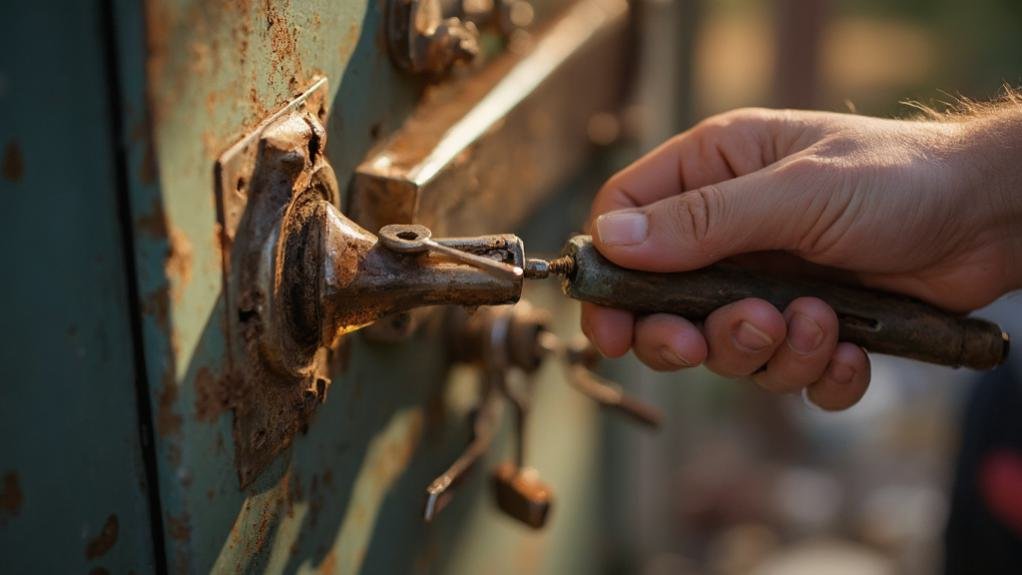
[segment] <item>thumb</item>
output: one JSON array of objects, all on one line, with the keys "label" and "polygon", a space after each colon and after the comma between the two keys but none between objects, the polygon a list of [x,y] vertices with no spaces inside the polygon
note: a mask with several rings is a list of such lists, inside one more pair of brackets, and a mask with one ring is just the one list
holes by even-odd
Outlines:
[{"label": "thumb", "polygon": [[594,245],[609,260],[623,267],[654,272],[684,271],[704,267],[724,258],[748,252],[797,248],[799,230],[804,226],[802,210],[792,204],[793,197],[778,189],[776,178],[770,178],[772,169],[765,169],[750,174],[669,197],[645,206],[608,212],[599,216],[592,227]]}]

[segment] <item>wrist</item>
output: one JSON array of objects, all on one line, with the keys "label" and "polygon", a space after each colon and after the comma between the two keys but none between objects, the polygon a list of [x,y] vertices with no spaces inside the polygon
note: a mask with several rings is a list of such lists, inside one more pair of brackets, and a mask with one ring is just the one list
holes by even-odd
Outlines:
[{"label": "wrist", "polygon": [[952,180],[963,196],[965,207],[977,214],[977,237],[996,246],[996,251],[1001,255],[999,265],[1003,266],[1004,292],[1022,288],[1022,108],[1012,107],[999,110],[993,110],[951,125],[954,134],[955,152],[951,154]]}]

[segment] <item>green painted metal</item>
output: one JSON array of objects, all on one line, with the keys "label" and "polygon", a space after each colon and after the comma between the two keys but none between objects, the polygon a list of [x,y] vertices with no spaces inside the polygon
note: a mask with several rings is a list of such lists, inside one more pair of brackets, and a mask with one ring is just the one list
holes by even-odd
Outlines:
[{"label": "green painted metal", "polygon": [[[310,571],[343,573],[476,572],[491,556],[488,572],[519,572],[522,565],[536,566],[536,572],[586,571],[596,560],[579,553],[580,542],[593,534],[591,516],[577,510],[592,509],[590,491],[572,488],[594,473],[588,453],[595,411],[547,373],[541,387],[565,392],[531,431],[540,438],[559,435],[559,442],[536,441],[536,460],[550,465],[550,480],[564,492],[551,531],[539,536],[494,515],[481,472],[434,525],[423,524],[421,516],[425,485],[455,457],[468,438],[467,413],[471,406],[470,373],[450,378],[441,337],[430,329],[401,346],[372,345],[353,335],[344,365],[337,365],[328,397],[303,435],[248,490],[239,490],[233,456],[231,413],[218,408],[217,393],[224,393],[223,287],[213,181],[213,163],[222,151],[320,74],[330,78],[327,154],[343,187],[373,144],[405,122],[425,85],[399,72],[391,65],[381,42],[383,3],[363,0],[258,3],[152,0],[143,7],[116,0],[115,9],[127,171],[141,307],[145,369],[154,422],[162,532],[169,572]],[[576,415],[569,433],[558,432],[558,406]],[[479,554],[479,550],[500,548],[500,553]]]},{"label": "green painted metal", "polygon": [[102,5],[96,2],[5,3],[0,10],[0,144],[3,168],[0,189],[5,204],[0,221],[0,238],[8,260],[0,287],[5,310],[0,316],[0,526],[0,570],[10,573],[152,572],[155,568],[135,384],[135,351],[132,340],[129,276],[119,212],[117,151],[112,101],[113,75],[108,56],[109,27]]},{"label": "green painted metal", "polygon": [[[475,374],[466,368],[451,371],[437,324],[401,345],[375,345],[353,335],[335,366],[329,395],[304,434],[248,489],[240,490],[234,462],[231,412],[223,408],[226,382],[221,236],[217,227],[213,166],[220,153],[319,74],[329,78],[328,155],[343,187],[373,144],[406,121],[426,85],[392,67],[381,42],[383,3],[364,0],[269,2],[179,0],[113,1],[53,6],[44,3],[3,8],[0,62],[0,142],[3,164],[0,192],[10,199],[0,231],[15,263],[0,288],[10,308],[0,319],[5,340],[0,350],[0,559],[3,572],[219,572],[450,573],[593,572],[600,561],[591,551],[596,537],[596,408],[565,386],[553,365],[541,372],[529,458],[559,492],[552,522],[544,533],[532,532],[499,515],[493,506],[483,465],[434,524],[421,520],[425,486],[455,458],[467,440]],[[536,219],[526,239],[555,243],[568,234],[564,218]],[[577,319],[551,286],[532,289],[531,298],[565,310],[558,318],[569,333]],[[490,457],[491,464],[510,454],[501,446]],[[542,16],[555,2],[537,3]]]}]

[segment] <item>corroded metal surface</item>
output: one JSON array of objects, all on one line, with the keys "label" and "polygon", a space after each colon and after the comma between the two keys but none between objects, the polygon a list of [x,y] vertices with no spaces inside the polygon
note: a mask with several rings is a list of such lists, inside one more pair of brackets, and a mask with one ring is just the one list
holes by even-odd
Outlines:
[{"label": "corroded metal surface", "polygon": [[295,324],[295,319],[281,303],[291,295],[291,277],[285,275],[288,251],[278,248],[276,238],[288,236],[291,217],[312,196],[321,202],[337,201],[338,191],[333,173],[323,156],[327,138],[318,117],[326,115],[321,98],[312,97],[324,83],[319,81],[223,154],[216,165],[219,223],[228,248],[222,252],[227,336],[226,374],[223,395],[226,404],[234,413],[235,458],[241,487],[247,487],[293,439],[326,397],[330,382],[325,365],[334,349],[319,349],[317,336],[310,345],[303,345],[303,333]]},{"label": "corroded metal surface", "polygon": [[[522,287],[523,246],[520,239],[511,235],[432,240],[426,227],[394,228],[395,237],[382,229],[379,240],[337,211],[337,182],[324,156],[328,141],[319,120],[328,114],[317,92],[326,83],[320,79],[221,155],[215,167],[219,222],[228,249],[222,253],[228,350],[225,403],[234,413],[235,456],[240,485],[247,488],[293,440],[327,396],[331,375],[325,366],[343,343],[338,338],[389,314],[429,305],[454,304],[469,306],[504,304],[518,300]],[[494,277],[492,268],[518,270],[509,277]],[[442,252],[439,258],[420,252],[431,245]]]},{"label": "corroded metal surface", "polygon": [[147,495],[152,485],[147,477],[143,451],[148,434],[138,408],[147,401],[138,394],[130,283],[130,256],[124,242],[117,120],[116,75],[110,56],[108,15],[95,3],[4,2],[0,9],[0,191],[5,203],[0,219],[0,242],[6,247],[0,292],[5,307],[0,316],[0,571],[7,573],[149,573],[158,568]]},{"label": "corroded metal surface", "polygon": [[479,34],[473,22],[464,22],[458,17],[444,18],[442,3],[438,0],[386,0],[386,38],[391,57],[397,66],[411,73],[441,75],[458,63],[471,62],[479,53]]},{"label": "corroded metal surface", "polygon": [[[440,570],[448,564],[473,497],[453,506],[443,520],[426,528],[420,519],[422,488],[456,453],[466,436],[464,405],[444,391],[447,367],[440,342],[429,326],[407,346],[372,346],[357,338],[326,360],[333,381],[327,399],[308,424],[249,487],[238,489],[230,396],[235,390],[226,361],[228,311],[222,269],[224,251],[232,248],[216,215],[214,162],[226,149],[321,76],[330,78],[325,126],[331,144],[327,154],[343,190],[370,149],[403,125],[429,89],[392,66],[383,41],[382,3],[355,0],[338,2],[151,0],[142,7],[126,0],[115,0],[117,60],[122,70],[123,131],[142,318],[146,384],[154,416],[161,513],[169,572],[245,571],[404,572]],[[500,217],[480,212],[480,222],[454,216],[437,232],[446,235],[509,229],[525,212]],[[465,539],[484,546],[504,541],[514,549],[532,545],[512,532],[486,535],[464,526]],[[568,401],[557,411],[576,426],[575,447],[584,444],[588,412]],[[579,534],[563,525],[552,526],[550,541],[570,541]],[[571,495],[582,506],[585,489]],[[10,168],[16,174],[17,154],[11,154]],[[127,532],[121,516],[119,540]]]},{"label": "corroded metal surface", "polygon": [[592,115],[617,107],[627,50],[625,39],[628,5],[620,0],[581,0],[537,34],[534,45],[522,54],[509,52],[469,79],[432,90],[404,127],[375,149],[357,169],[351,201],[351,216],[371,231],[390,223],[423,223],[438,233],[481,233],[518,221],[531,211],[549,188],[575,172],[589,151],[585,127]]}]

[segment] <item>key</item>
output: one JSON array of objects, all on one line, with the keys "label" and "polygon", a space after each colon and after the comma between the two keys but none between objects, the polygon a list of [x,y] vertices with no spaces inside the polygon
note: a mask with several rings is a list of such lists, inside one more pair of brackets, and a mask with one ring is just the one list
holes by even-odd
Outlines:
[{"label": "key", "polygon": [[421,253],[430,251],[438,253],[465,264],[476,267],[499,278],[517,279],[522,277],[524,273],[522,267],[511,265],[451,247],[431,238],[431,231],[425,226],[414,224],[393,224],[382,227],[378,233],[379,241],[386,247],[392,251],[400,253]]}]

